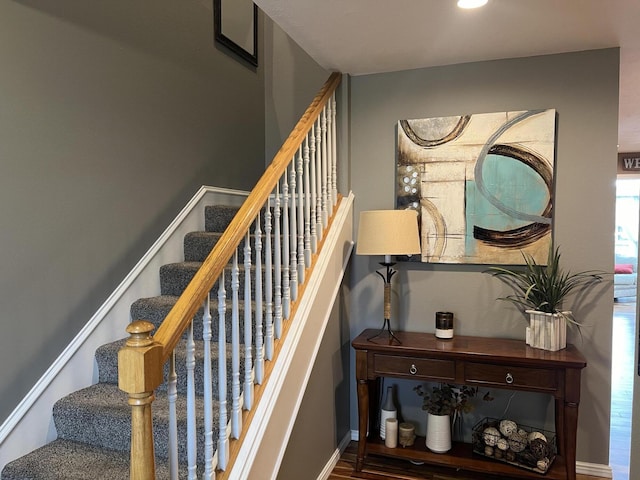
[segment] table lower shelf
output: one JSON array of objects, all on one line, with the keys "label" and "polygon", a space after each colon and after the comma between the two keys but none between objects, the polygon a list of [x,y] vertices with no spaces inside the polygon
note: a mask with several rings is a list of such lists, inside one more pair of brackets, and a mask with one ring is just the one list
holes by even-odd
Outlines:
[{"label": "table lower shelf", "polygon": [[433,465],[478,472],[511,478],[527,479],[542,478],[556,480],[562,480],[567,479],[565,461],[561,455],[557,455],[551,467],[546,474],[541,474],[487,458],[473,453],[471,444],[454,442],[451,450],[443,454],[434,453],[427,449],[424,437],[417,437],[413,446],[407,447],[387,448],[382,440],[378,438],[367,439],[366,454],[370,454],[423,462]]}]

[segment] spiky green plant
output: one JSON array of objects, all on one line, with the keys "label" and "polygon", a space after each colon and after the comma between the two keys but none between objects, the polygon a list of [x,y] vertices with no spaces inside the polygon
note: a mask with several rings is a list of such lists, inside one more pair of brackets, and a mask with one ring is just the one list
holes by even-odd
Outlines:
[{"label": "spiky green plant", "polygon": [[570,312],[562,312],[562,301],[571,293],[575,291],[582,291],[603,280],[604,272],[592,270],[575,273],[568,271],[563,271],[560,265],[560,254],[559,247],[554,249],[550,246],[547,265],[539,265],[530,254],[522,252],[525,264],[521,269],[512,269],[496,266],[491,267],[487,272],[505,282],[514,290],[513,294],[498,299],[508,301],[525,310],[535,310],[547,313],[558,313],[565,317],[570,323],[577,324]]}]

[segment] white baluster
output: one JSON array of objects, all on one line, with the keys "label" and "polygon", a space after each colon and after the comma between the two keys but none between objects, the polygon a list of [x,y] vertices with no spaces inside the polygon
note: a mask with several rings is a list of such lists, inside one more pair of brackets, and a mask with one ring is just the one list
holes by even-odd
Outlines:
[{"label": "white baluster", "polygon": [[330,101],[331,107],[331,135],[332,139],[331,143],[332,147],[331,154],[331,180],[332,204],[335,208],[338,199],[337,184],[337,127],[336,123],[337,115],[337,105],[334,92],[331,97]]},{"label": "white baluster", "polygon": [[309,147],[310,139],[309,141],[310,135],[313,135],[313,127],[305,138],[303,151],[304,173],[304,206],[304,249],[305,267],[309,268],[311,265],[312,238],[311,237],[311,209],[310,180],[309,157],[310,151]]},{"label": "white baluster", "polygon": [[255,224],[255,272],[256,277],[255,286],[255,348],[256,352],[255,367],[255,382],[262,385],[264,370],[264,351],[263,328],[263,293],[262,270],[262,244],[261,217],[259,212]]},{"label": "white baluster", "polygon": [[289,216],[290,220],[289,237],[287,240],[290,244],[290,257],[289,261],[290,265],[290,297],[291,301],[295,301],[297,297],[298,278],[297,257],[297,180],[295,166],[295,155],[291,162],[290,179],[290,214]]},{"label": "white baluster", "polygon": [[239,299],[238,301],[239,281],[238,254],[236,249],[233,256],[232,269],[232,377],[232,400],[231,423],[231,435],[233,439],[239,439],[242,427],[242,420],[240,404],[240,360],[239,319]]},{"label": "white baluster", "polygon": [[333,146],[332,123],[332,105],[329,98],[325,107],[326,115],[326,125],[327,133],[326,137],[327,141],[327,173],[326,171],[327,179],[327,205],[328,215],[331,216],[333,210],[332,185],[331,181],[332,171],[332,158]]},{"label": "white baluster", "polygon": [[288,319],[290,314],[290,303],[291,297],[290,284],[289,251],[290,244],[289,219],[289,197],[288,174],[288,169],[285,169],[282,179],[282,191],[283,195],[282,206],[282,244],[283,248],[282,257],[282,293],[283,319]]},{"label": "white baluster", "polygon": [[251,269],[252,261],[251,263],[250,231],[247,231],[245,238],[244,257],[245,280],[244,299],[244,351],[245,369],[244,376],[243,403],[244,409],[249,410],[252,408],[253,396],[253,374],[252,343],[252,306]]},{"label": "white baluster", "polygon": [[277,340],[281,337],[282,329],[282,323],[283,311],[282,300],[281,247],[280,225],[281,211],[280,202],[281,204],[280,194],[279,181],[276,187],[274,218],[275,216],[274,229],[274,240],[275,244],[274,251],[274,275],[275,279],[274,300],[275,307],[274,328],[274,335]]},{"label": "white baluster", "polygon": [[296,230],[297,234],[297,264],[298,268],[297,275],[297,283],[303,284],[305,280],[304,233],[304,199],[303,176],[303,161],[302,144],[300,144],[297,160],[297,177],[298,179],[297,183],[298,187],[297,192],[298,205],[297,212],[297,226]]},{"label": "white baluster", "polygon": [[321,119],[322,143],[322,221],[323,229],[326,229],[328,222],[328,210],[329,206],[328,197],[328,187],[329,175],[327,153],[327,132],[326,107],[322,110]]},{"label": "white baluster", "polygon": [[188,333],[186,343],[186,357],[187,379],[187,446],[188,468],[188,480],[195,480],[197,477],[197,449],[196,426],[195,397],[195,378],[194,374],[195,366],[195,344],[193,334],[193,322],[192,320],[188,328]]},{"label": "white baluster", "polygon": [[203,326],[203,333],[204,355],[203,363],[204,371],[203,375],[204,389],[204,468],[203,480],[213,480],[215,477],[215,469],[213,463],[214,446],[213,443],[213,395],[211,342],[212,336],[211,322],[212,322],[210,306],[210,294],[208,294],[204,303]]},{"label": "white baluster", "polygon": [[273,357],[273,298],[272,294],[273,282],[272,247],[271,238],[272,228],[271,197],[269,196],[267,200],[267,206],[265,214],[265,328],[266,326],[265,351],[266,359],[271,360]]},{"label": "white baluster", "polygon": [[323,141],[320,124],[320,117],[317,118],[316,125],[316,161],[315,159],[316,167],[316,229],[318,242],[322,240],[323,236],[323,224],[322,219],[323,215],[322,208],[322,146]]},{"label": "white baluster", "polygon": [[219,425],[218,448],[217,452],[218,460],[218,468],[222,470],[226,469],[229,458],[229,439],[227,433],[228,414],[227,411],[227,361],[226,328],[226,303],[225,274],[224,269],[218,281],[218,383],[219,415]]},{"label": "white baluster", "polygon": [[317,215],[316,211],[317,207],[317,190],[316,167],[317,169],[316,158],[317,144],[314,126],[312,126],[309,132],[310,162],[310,176],[311,188],[310,211],[310,225],[311,249],[313,253],[317,252],[318,237],[317,232],[317,223],[316,221]]},{"label": "white baluster", "polygon": [[178,442],[177,419],[176,407],[177,393],[177,380],[176,365],[175,350],[171,355],[169,361],[169,371],[167,388],[169,408],[169,437],[168,441],[170,480],[178,480]]}]

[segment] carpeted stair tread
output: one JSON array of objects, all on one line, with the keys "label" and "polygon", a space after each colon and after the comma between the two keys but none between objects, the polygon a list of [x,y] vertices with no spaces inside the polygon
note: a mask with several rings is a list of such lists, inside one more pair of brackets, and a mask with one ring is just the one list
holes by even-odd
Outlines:
[{"label": "carpeted stair tread", "polygon": [[[185,235],[184,244],[184,260],[188,262],[203,262],[217,243],[222,235],[222,233],[216,232],[190,232]],[[241,258],[244,253],[245,243],[244,237],[238,246],[239,257]],[[250,246],[252,250],[252,259],[255,255],[255,236],[251,235]],[[263,241],[264,244],[264,235],[262,235]]]},{"label": "carpeted stair tread", "polygon": [[[161,295],[171,295],[178,296],[182,294],[202,264],[201,262],[176,262],[160,266],[160,275]],[[244,292],[245,270],[242,264],[242,259],[238,259],[238,278],[240,283],[238,291],[240,299],[244,296]],[[231,299],[232,289],[232,267],[229,265],[224,268],[225,274],[225,289],[227,293],[227,297]],[[210,292],[217,298],[218,290],[218,281],[216,280]],[[255,268],[252,264],[251,268],[252,286],[252,293],[254,293],[255,284],[254,277]]]},{"label": "carpeted stair tread", "polygon": [[[96,360],[98,367],[100,383],[118,384],[118,372],[117,357],[118,351],[124,346],[126,339],[99,346],[96,352]],[[186,343],[182,340],[176,348],[176,367],[178,392],[186,394],[187,389],[186,352]],[[194,376],[196,394],[201,396],[204,392],[204,352],[203,341],[196,340]],[[212,342],[211,348],[212,366],[212,383],[213,399],[218,400],[218,378],[217,371],[218,353],[217,342]],[[244,373],[244,346],[240,345],[239,352],[241,357],[240,368],[241,383]],[[232,346],[227,343],[227,364],[231,366]],[[227,377],[228,398],[230,398],[232,377],[229,373]],[[164,367],[163,378],[167,381],[169,367],[167,362]],[[158,391],[165,391],[167,387],[166,382],[159,387]]]},{"label": "carpeted stair tread", "polygon": [[[154,324],[157,329],[164,320],[177,301],[179,297],[175,295],[158,295],[160,296],[140,298],[133,303],[130,310],[132,320],[145,320]],[[197,338],[202,329],[202,319],[205,307],[201,307],[196,313],[194,317],[194,338]],[[212,328],[215,329],[218,318],[218,308],[219,308],[217,295],[213,296],[211,298],[210,311],[212,318]],[[232,300],[229,294],[225,301],[225,312],[227,321],[231,321],[232,307]],[[244,316],[244,307],[245,303],[243,299],[238,305],[239,318],[241,323]],[[251,308],[255,313],[255,302],[251,301]],[[265,305],[263,300],[263,313],[264,315]]]},{"label": "carpeted stair tread", "polygon": [[[205,230],[211,232],[223,232],[230,223],[240,207],[216,205],[205,206]],[[265,216],[266,208],[262,208],[260,216],[261,222],[261,229],[264,233],[265,227]],[[275,217],[274,212],[274,206],[272,202],[271,215],[272,213],[272,225]],[[251,225],[250,230],[252,233],[255,229],[255,221]]]},{"label": "carpeted stair tread", "polygon": [[[99,383],[72,393],[56,402],[53,409],[53,418],[58,434],[58,439],[6,465],[1,474],[0,480],[84,480],[98,477],[124,480],[129,478],[131,419],[131,409],[127,401],[127,394],[118,389],[118,352],[125,343],[125,339],[98,347],[95,357],[99,374]],[[141,298],[131,304],[131,318],[149,320],[158,328],[217,242],[240,207],[217,206],[205,206],[205,231],[186,233],[184,240],[184,261],[165,265],[160,268],[160,296]],[[156,479],[168,479],[168,428],[169,410],[166,382],[157,389],[152,407],[156,461]],[[178,454],[180,463],[186,463],[186,345],[183,338],[176,348],[176,367],[178,378],[177,412],[178,422]],[[196,342],[195,385],[196,436],[201,440],[203,436],[204,401],[202,396],[204,376],[202,330],[203,307],[194,316],[194,338]],[[212,290],[211,304],[212,324],[212,349],[213,437],[215,450],[218,436],[218,366],[217,343],[219,323],[218,318],[217,281]],[[244,289],[243,240],[238,254],[240,341],[244,340]],[[231,338],[232,271],[229,263],[225,270],[226,308],[226,334],[228,343]],[[232,376],[230,372],[232,350],[227,344],[227,406],[231,407]],[[240,346],[240,388],[242,392],[244,378],[244,347]],[[197,458],[200,463],[203,458],[203,441],[197,441]],[[187,477],[186,467],[179,468],[181,479]],[[256,237],[251,236],[252,256]],[[168,377],[168,363],[164,370],[164,379]],[[252,289],[255,278],[252,274]]]},{"label": "carpeted stair tread", "polygon": [[186,234],[184,240],[184,261],[203,262],[221,237],[222,233],[218,232],[191,232]]},{"label": "carpeted stair tread", "polygon": [[212,205],[208,206],[205,206],[205,230],[212,232],[223,232],[230,223],[240,207],[220,205]]},{"label": "carpeted stair tread", "polygon": [[[81,442],[108,449],[128,452],[130,448],[131,422],[131,409],[127,402],[127,394],[118,389],[116,385],[103,383],[99,383],[72,393],[54,404],[53,415],[59,439]],[[156,457],[168,458],[168,440],[169,406],[166,392],[158,389],[152,408],[153,417],[154,445]],[[178,394],[176,402],[176,411],[178,426],[178,453],[180,462],[186,462],[186,395]],[[196,395],[196,424],[198,439],[203,437],[203,422],[204,402],[202,397]],[[218,413],[217,402],[213,402],[213,438],[216,439],[218,434]],[[203,445],[197,445],[198,459],[203,457]]]},{"label": "carpeted stair tread", "polygon": [[[100,478],[111,480],[129,480],[129,452],[123,452],[100,448],[90,445],[66,440],[58,439],[6,465],[2,472],[1,480],[93,480]],[[156,462],[156,479],[161,480],[170,479],[168,461],[157,457]],[[187,479],[186,468],[180,468],[180,479]]]},{"label": "carpeted stair tread", "polygon": [[[145,320],[154,324],[157,330],[175,304],[179,297],[172,295],[162,295],[160,296],[137,299],[131,306],[131,318],[137,320]],[[219,320],[217,297],[213,297],[211,305],[212,329],[212,336],[216,342],[218,338]],[[196,313],[194,317],[194,339],[198,340],[202,340],[203,336],[203,315],[204,309],[202,306]],[[225,312],[226,338],[229,343],[231,340],[232,326],[231,322],[232,314],[232,300],[227,298],[225,305],[226,307]],[[240,321],[240,334],[242,339],[244,332],[244,302],[242,299],[238,306],[238,313]],[[253,301],[251,307],[253,312],[255,312],[255,305]],[[265,306],[263,302],[263,318],[265,318]]]}]

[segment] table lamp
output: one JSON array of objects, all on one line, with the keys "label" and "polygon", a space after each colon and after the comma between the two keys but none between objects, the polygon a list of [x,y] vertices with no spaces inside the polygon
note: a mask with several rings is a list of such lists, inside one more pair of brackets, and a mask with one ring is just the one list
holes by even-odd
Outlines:
[{"label": "table lamp", "polygon": [[384,281],[384,322],[380,331],[368,340],[379,337],[386,332],[389,336],[389,341],[394,340],[401,343],[393,333],[390,326],[391,306],[391,280],[397,271],[392,268],[396,263],[391,261],[391,256],[417,254],[421,252],[418,229],[417,212],[413,210],[375,210],[360,212],[356,252],[360,255],[384,255],[384,261],[379,263],[386,268],[386,272],[375,271]]}]

